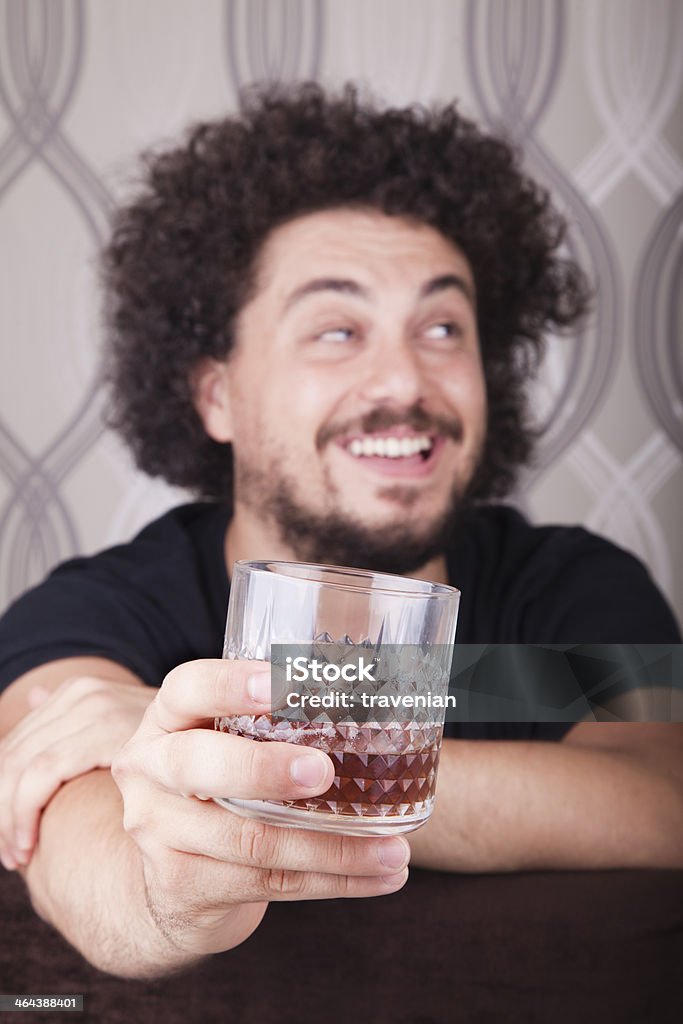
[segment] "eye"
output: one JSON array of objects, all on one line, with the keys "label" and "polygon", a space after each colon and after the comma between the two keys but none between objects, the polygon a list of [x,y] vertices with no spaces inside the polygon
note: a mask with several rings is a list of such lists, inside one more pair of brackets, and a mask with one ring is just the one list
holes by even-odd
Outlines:
[{"label": "eye", "polygon": [[317,341],[330,342],[334,344],[340,344],[351,340],[354,334],[353,328],[349,327],[336,327],[328,329],[316,334],[315,339]]},{"label": "eye", "polygon": [[425,331],[425,335],[430,338],[438,340],[452,338],[460,338],[463,332],[459,325],[450,321],[445,321],[430,325]]}]

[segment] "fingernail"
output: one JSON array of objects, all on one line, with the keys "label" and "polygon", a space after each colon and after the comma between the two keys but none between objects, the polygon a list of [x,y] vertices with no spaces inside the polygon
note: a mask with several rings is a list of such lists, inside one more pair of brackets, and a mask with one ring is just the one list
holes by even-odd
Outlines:
[{"label": "fingernail", "polygon": [[21,829],[16,831],[15,836],[15,845],[20,850],[30,850],[32,846],[32,836],[26,831]]},{"label": "fingernail", "polygon": [[13,859],[15,860],[17,866],[26,866],[30,859],[28,850],[22,850],[14,849],[12,852]]},{"label": "fingernail", "polygon": [[11,855],[7,852],[2,852],[0,855],[0,861],[4,867],[8,870],[15,870],[17,866],[16,862]]},{"label": "fingernail", "polygon": [[408,844],[399,838],[391,838],[380,843],[378,847],[378,856],[381,863],[386,867],[390,869],[394,869],[402,868],[406,863],[408,858],[409,850]]},{"label": "fingernail", "polygon": [[293,781],[298,785],[308,788],[319,788],[328,772],[325,763],[322,758],[312,754],[306,754],[295,759],[290,766],[290,775]]},{"label": "fingernail", "polygon": [[250,697],[255,703],[266,704],[271,704],[271,684],[270,665],[262,670],[251,675],[247,681],[247,690]]}]

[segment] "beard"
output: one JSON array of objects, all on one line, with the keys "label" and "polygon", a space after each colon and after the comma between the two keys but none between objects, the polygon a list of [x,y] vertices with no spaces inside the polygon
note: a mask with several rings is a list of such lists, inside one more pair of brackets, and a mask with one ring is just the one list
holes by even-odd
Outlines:
[{"label": "beard", "polygon": [[[470,496],[482,457],[483,437],[466,478],[453,483],[442,513],[426,523],[417,523],[400,512],[407,512],[421,497],[415,488],[397,482],[381,488],[377,496],[391,502],[397,510],[395,522],[369,526],[351,514],[333,510],[320,513],[306,506],[301,499],[302,481],[283,472],[284,458],[272,457],[267,466],[257,458],[235,460],[235,493],[252,514],[268,520],[279,536],[300,561],[336,565],[404,575],[414,572],[452,546],[465,513],[471,504]],[[417,405],[408,410],[375,409],[362,418],[357,428],[364,433],[370,433],[399,424],[409,424],[416,432],[434,430],[459,442],[463,439],[463,427],[459,419],[429,416]],[[337,436],[347,434],[356,428],[356,423],[325,425],[317,434],[315,443],[318,453]],[[328,480],[328,493],[334,494],[334,484]]]},{"label": "beard", "polygon": [[282,540],[289,545],[301,561],[351,567],[401,575],[412,573],[453,545],[463,513],[468,506],[467,497],[460,486],[453,486],[445,512],[427,527],[419,531],[416,526],[399,521],[389,525],[370,527],[337,511],[321,515],[306,509],[297,501],[290,481],[281,478],[271,489],[268,505]]}]

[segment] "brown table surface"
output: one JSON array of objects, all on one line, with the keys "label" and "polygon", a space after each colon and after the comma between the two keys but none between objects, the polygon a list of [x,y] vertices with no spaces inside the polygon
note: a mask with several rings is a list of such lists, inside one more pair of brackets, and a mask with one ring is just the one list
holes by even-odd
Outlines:
[{"label": "brown table surface", "polygon": [[593,1022],[683,1022],[683,871],[632,871],[462,876],[413,870],[405,890],[382,899],[273,904],[257,932],[238,949],[212,958],[184,974],[152,982],[130,982],[106,975],[89,966],[63,939],[33,913],[21,878],[0,868],[0,993],[84,994],[85,1014],[2,1014],[0,1024],[37,1019],[118,1022],[248,1022],[255,1024],[306,1024],[310,1022],[411,1022]]}]

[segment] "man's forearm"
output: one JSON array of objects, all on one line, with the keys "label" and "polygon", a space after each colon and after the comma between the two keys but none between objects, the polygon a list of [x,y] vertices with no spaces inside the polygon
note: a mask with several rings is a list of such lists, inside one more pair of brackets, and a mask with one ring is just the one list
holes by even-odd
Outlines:
[{"label": "man's forearm", "polygon": [[102,970],[127,977],[146,977],[172,972],[197,958],[175,948],[156,928],[147,909],[142,865],[137,847],[123,829],[120,794],[109,772],[103,770],[89,773],[72,781],[57,793],[43,814],[39,844],[27,869],[23,872],[36,910],[77,948],[85,958]]},{"label": "man's forearm", "polygon": [[629,752],[578,747],[565,743],[468,741],[450,740],[444,742],[439,772],[435,811],[428,825],[409,836],[413,865],[443,870],[473,872],[554,868],[683,867],[683,798],[679,779]]}]

